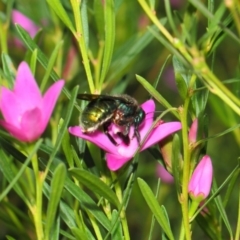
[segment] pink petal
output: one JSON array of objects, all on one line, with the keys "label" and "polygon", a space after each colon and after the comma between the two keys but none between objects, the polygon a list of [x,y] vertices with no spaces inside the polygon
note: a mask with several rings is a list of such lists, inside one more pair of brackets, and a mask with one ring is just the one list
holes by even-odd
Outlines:
[{"label": "pink petal", "polygon": [[106,153],[106,159],[108,168],[112,171],[115,171],[119,169],[127,162],[131,160],[131,158],[125,158],[121,156],[109,153]]},{"label": "pink petal", "polygon": [[212,179],[213,173],[213,169],[211,159],[208,155],[205,155],[200,161],[196,168],[195,169],[189,182],[188,189],[188,191],[194,195],[196,197],[201,194],[203,194],[205,198],[208,196],[211,189]]},{"label": "pink petal", "polygon": [[145,102],[141,105],[142,109],[144,110],[146,114],[146,118],[153,118],[154,116],[155,108],[155,104],[153,100],[151,99]]},{"label": "pink petal", "polygon": [[160,164],[158,164],[157,167],[157,176],[165,183],[166,183],[170,184],[174,182],[174,179],[172,175]]},{"label": "pink petal", "polygon": [[19,104],[21,105],[22,109],[27,109],[25,110],[36,108],[34,107],[42,108],[42,98],[41,93],[37,84],[35,80],[27,63],[25,62],[21,62],[18,68],[18,69],[13,91],[15,95],[19,100]]},{"label": "pink petal", "polygon": [[21,141],[27,141],[26,137],[25,136],[21,130],[22,129],[20,129],[15,126],[10,124],[10,123],[3,121],[5,120],[0,120],[0,125],[6,129],[10,134],[16,138]]},{"label": "pink petal", "polygon": [[197,139],[198,123],[198,119],[196,118],[195,117],[194,121],[193,121],[189,131],[189,142],[191,143],[195,143]]},{"label": "pink petal", "polygon": [[160,124],[160,125],[153,129],[153,130],[150,134],[145,143],[141,149],[141,151],[151,146],[165,138],[167,136],[181,129],[181,123],[179,122],[168,122],[166,123]]},{"label": "pink petal", "polygon": [[42,113],[43,119],[43,124],[44,128],[45,128],[49,120],[55,105],[58,98],[64,85],[64,80],[59,80],[49,87],[49,88],[45,94],[44,94],[42,102],[43,104]]},{"label": "pink petal", "polygon": [[17,127],[19,126],[19,118],[22,114],[24,110],[22,109],[21,105],[16,97],[13,92],[12,92],[8,89],[4,87],[2,87],[1,90],[1,96],[0,103],[2,114],[6,122],[11,122],[11,124]]},{"label": "pink petal", "polygon": [[44,126],[43,127],[41,110],[37,108],[30,110],[25,112],[22,117],[21,123],[21,127],[22,135],[24,135],[27,141],[30,142],[31,142],[39,138],[44,131],[46,126]]},{"label": "pink petal", "polygon": [[13,10],[12,13],[12,22],[15,23],[16,23],[23,27],[30,35],[33,38],[36,34],[39,28],[31,19],[27,17],[23,14],[20,12],[16,10]]},{"label": "pink petal", "polygon": [[29,111],[25,112],[22,117],[21,122],[20,120],[18,126],[13,125],[11,122],[7,122],[3,120],[0,120],[0,125],[1,125],[12,135],[16,138],[21,141],[27,142],[31,142],[35,140],[41,135],[44,130],[44,129],[41,128],[41,114],[40,110],[36,108],[36,109]]},{"label": "pink petal", "polygon": [[80,127],[78,126],[74,126],[76,127],[69,127],[69,129],[68,129],[71,134],[83,139],[87,140],[93,143],[101,148],[107,152],[114,153],[118,152],[117,151],[117,146],[114,145],[109,139],[106,134],[98,130],[94,131],[96,132],[88,133],[84,133],[82,132]]}]

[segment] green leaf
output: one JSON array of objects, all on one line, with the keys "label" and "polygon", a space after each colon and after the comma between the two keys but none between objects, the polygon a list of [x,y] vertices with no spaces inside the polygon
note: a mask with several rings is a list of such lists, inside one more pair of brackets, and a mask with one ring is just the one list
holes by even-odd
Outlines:
[{"label": "green leaf", "polygon": [[165,216],[165,214],[162,210],[153,193],[145,181],[139,178],[138,177],[137,181],[143,196],[153,214],[160,225],[170,240],[174,240],[174,238],[170,226],[169,228],[169,223]]},{"label": "green leaf", "polygon": [[[172,108],[172,107],[162,95],[150,84],[147,80],[142,77],[138,75],[136,75],[137,80],[142,84],[142,85],[150,94],[152,96],[161,104],[166,108],[169,109],[167,108]],[[178,114],[175,112],[171,112],[178,118],[179,118]]]},{"label": "green leaf", "polygon": [[87,0],[82,0],[81,3],[81,7],[80,12],[81,10],[82,26],[84,34],[84,38],[86,45],[87,49],[89,45],[89,26],[88,17],[87,4]]},{"label": "green leaf", "polygon": [[111,190],[109,186],[108,186],[102,181],[97,177],[89,172],[85,170],[79,169],[71,169],[70,171],[71,175],[72,175],[78,179],[80,183],[84,185],[88,188],[94,193],[96,193],[103,197],[112,203],[119,208],[120,204],[117,197],[116,197],[115,193]]},{"label": "green leaf", "polygon": [[195,91],[194,95],[192,97],[191,101],[193,108],[195,111],[195,115],[198,117],[203,113],[206,107],[207,102],[208,102],[209,91],[208,89],[204,89],[200,91]]},{"label": "green leaf", "polygon": [[32,53],[31,57],[30,66],[31,71],[34,76],[35,74],[36,69],[37,57],[38,51],[36,48]]},{"label": "green leaf", "polygon": [[188,85],[191,76],[189,74],[186,70],[185,66],[183,66],[182,62],[175,56],[173,56],[173,64],[175,76],[176,84],[179,92],[182,99],[185,100],[188,95]]},{"label": "green leaf", "polygon": [[172,55],[168,55],[168,56],[164,62],[159,72],[158,76],[154,82],[153,85],[154,88],[156,89],[158,85],[160,79],[162,75],[163,71],[164,70],[166,65],[168,61],[171,56]]},{"label": "green leaf", "polygon": [[122,240],[123,238],[122,228],[120,223],[120,219],[118,211],[114,209],[112,213],[112,223],[111,221],[113,229],[111,234],[112,238],[110,239],[118,240]]},{"label": "green leaf", "polygon": [[37,151],[41,144],[42,140],[40,139],[34,146],[34,148],[32,152],[31,152],[21,168],[17,173],[17,174],[11,169],[11,165],[8,163],[10,162],[8,158],[4,152],[2,148],[0,148],[0,169],[5,177],[8,181],[10,183],[8,187],[4,190],[0,196],[0,201],[4,198],[11,189],[14,188],[14,189],[23,200],[25,203],[30,205],[29,200],[23,192],[22,190],[17,183],[17,182],[27,167],[31,160],[34,154],[36,154]]},{"label": "green leaf", "polygon": [[65,187],[67,191],[79,201],[83,208],[87,209],[87,211],[91,212],[91,213],[98,221],[102,226],[108,230],[110,230],[110,222],[90,196],[85,193],[81,188],[77,186],[69,179],[67,179],[65,183]]},{"label": "green leaf", "polygon": [[61,143],[63,151],[67,160],[68,164],[70,168],[74,167],[73,157],[74,151],[73,153],[74,149],[73,150],[70,144],[70,138],[69,133],[67,130],[64,135]]},{"label": "green leaf", "polygon": [[11,89],[13,89],[15,78],[15,69],[13,64],[10,58],[6,53],[2,53],[2,59],[3,71],[6,79],[8,83],[8,87]]},{"label": "green leaf", "polygon": [[162,43],[164,47],[168,49],[173,55],[178,57],[184,65],[189,67],[190,66],[189,64],[186,60],[172,44],[167,41],[165,37],[160,34],[158,30],[154,27],[149,27],[148,29],[151,34]]},{"label": "green leaf", "polygon": [[238,178],[240,174],[240,167],[239,170],[233,173],[229,181],[229,185],[228,183],[226,194],[225,193],[223,204],[226,209],[227,204],[231,197],[231,195],[233,191],[235,185],[238,180]]},{"label": "green leaf", "polygon": [[100,40],[104,39],[104,25],[105,27],[104,20],[103,4],[102,2],[98,0],[94,0],[94,3],[93,8],[94,12],[93,16],[94,16],[97,28],[97,30],[99,37]]},{"label": "green leaf", "polygon": [[53,150],[48,161],[48,163],[47,167],[49,167],[54,159],[54,158],[58,151],[62,143],[62,139],[64,138],[65,133],[67,130],[68,126],[72,113],[75,101],[76,101],[77,93],[78,95],[78,90],[79,86],[77,86],[73,89],[70,101],[68,105],[67,110],[65,117],[65,119],[62,125],[60,130],[59,130],[57,139]]},{"label": "green leaf", "polygon": [[24,162],[27,157],[26,155],[25,155],[13,146],[10,142],[12,139],[13,138],[6,133],[5,132],[1,132],[1,129],[0,132],[2,136],[0,138],[0,144],[1,148],[8,152],[8,154],[9,154],[14,157],[14,158],[22,163],[24,163]]},{"label": "green leaf", "polygon": [[181,190],[179,183],[182,182],[182,161],[181,155],[180,140],[178,134],[174,134],[172,145],[172,172],[174,177],[174,181],[176,188],[178,194],[179,192],[180,194]]},{"label": "green leaf", "polygon": [[108,70],[111,63],[113,52],[115,37],[115,18],[114,5],[114,1],[112,0],[107,0],[103,2],[104,6],[104,14],[105,34],[104,49],[103,58],[101,74],[100,83],[102,85],[103,82],[106,76]]},{"label": "green leaf", "polygon": [[65,202],[61,201],[60,204],[60,215],[61,217],[68,227],[69,228],[76,227],[76,225],[74,213],[73,209],[67,204]]},{"label": "green leaf", "polygon": [[16,239],[8,235],[6,236],[7,240],[14,240]]},{"label": "green leaf", "polygon": [[59,164],[57,168],[55,169],[51,183],[50,195],[49,200],[47,211],[45,229],[45,236],[47,240],[51,235],[51,231],[53,224],[54,226],[55,218],[57,210],[60,200],[63,188],[64,188],[64,184],[66,175],[66,168],[64,164]]},{"label": "green leaf", "polygon": [[46,69],[46,71],[42,80],[40,87],[41,92],[43,92],[46,86],[48,80],[52,71],[53,71],[53,68],[57,58],[59,51],[63,44],[63,41],[61,41],[57,43],[49,59]]},{"label": "green leaf", "polygon": [[[231,225],[229,221],[225,210],[223,204],[222,200],[220,196],[217,196],[214,200],[215,202],[221,217],[229,233],[230,237],[230,239],[233,239],[233,235]],[[212,191],[213,190],[215,193],[217,190],[217,186],[215,181],[213,181]]]},{"label": "green leaf", "polygon": [[69,18],[67,13],[63,7],[60,1],[61,0],[47,0],[47,2],[55,13],[71,31],[72,32],[73,32],[74,34],[75,30],[71,21]]},{"label": "green leaf", "polygon": [[56,220],[53,224],[53,228],[52,226],[53,232],[52,230],[51,235],[50,239],[53,240],[59,240],[60,238],[60,217],[58,216]]},{"label": "green leaf", "polygon": [[89,239],[90,240],[95,238],[89,238],[84,230],[77,228],[71,228],[71,232],[72,232],[76,239],[83,240]]},{"label": "green leaf", "polygon": [[123,76],[126,72],[128,67],[142,50],[153,40],[153,37],[151,33],[147,32],[140,36],[137,34],[133,36],[124,43],[118,50],[114,51],[114,53],[111,66],[111,72],[108,76],[108,82],[113,81],[119,77],[119,74]]}]

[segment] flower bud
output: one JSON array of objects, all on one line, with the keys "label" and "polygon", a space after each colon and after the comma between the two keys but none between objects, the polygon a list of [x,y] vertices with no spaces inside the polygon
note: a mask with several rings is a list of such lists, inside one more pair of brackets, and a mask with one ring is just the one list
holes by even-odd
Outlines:
[{"label": "flower bud", "polygon": [[196,119],[198,118],[194,119],[194,121],[193,121],[189,131],[189,143],[192,144],[196,142],[197,140],[198,124],[198,119]]},{"label": "flower bud", "polygon": [[174,181],[174,179],[172,175],[160,164],[158,164],[157,167],[157,175],[162,181],[163,182],[169,184],[173,183]]},{"label": "flower bud", "polygon": [[209,194],[211,187],[212,181],[213,169],[211,159],[208,155],[205,155],[201,160],[195,169],[193,173],[189,182],[188,188],[188,192],[189,192],[191,198],[195,199],[197,198],[200,200],[206,199]]}]

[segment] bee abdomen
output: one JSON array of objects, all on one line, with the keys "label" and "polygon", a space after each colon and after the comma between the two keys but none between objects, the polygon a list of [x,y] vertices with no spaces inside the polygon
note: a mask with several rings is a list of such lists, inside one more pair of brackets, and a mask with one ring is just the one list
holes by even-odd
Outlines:
[{"label": "bee abdomen", "polygon": [[80,122],[80,126],[82,127],[82,131],[85,132],[92,132],[94,131],[100,126],[104,123],[111,119],[113,115],[113,112],[116,108],[115,104],[113,104],[113,102],[104,101],[104,102],[99,99],[98,99],[89,103],[84,110],[81,115]]}]

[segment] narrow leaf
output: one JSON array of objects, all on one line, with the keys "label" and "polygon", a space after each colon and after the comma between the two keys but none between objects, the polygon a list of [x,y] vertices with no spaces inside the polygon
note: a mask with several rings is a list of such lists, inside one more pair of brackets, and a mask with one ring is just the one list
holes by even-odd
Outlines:
[{"label": "narrow leaf", "polygon": [[111,236],[112,234],[112,239],[117,240],[121,240],[123,239],[123,235],[121,226],[120,222],[119,213],[115,210],[113,210],[112,215],[112,224],[113,230]]},{"label": "narrow leaf", "polygon": [[104,3],[104,14],[105,32],[104,51],[103,58],[101,76],[100,83],[102,84],[104,80],[110,65],[112,57],[114,45],[115,37],[115,18],[114,5],[114,1],[112,0],[106,0]]},{"label": "narrow leaf", "polygon": [[169,223],[165,216],[165,214],[162,210],[153,193],[149,187],[143,179],[138,178],[138,184],[139,186],[143,196],[150,209],[154,215],[156,219],[170,240],[174,240],[174,238],[170,226],[169,228]]},{"label": "narrow leaf", "polygon": [[90,196],[85,193],[82,189],[74,184],[70,179],[66,179],[65,186],[66,190],[79,201],[83,208],[86,208],[98,221],[102,226],[108,230],[110,229],[110,222]]},{"label": "narrow leaf", "polygon": [[[172,107],[162,95],[150,84],[147,80],[142,77],[138,75],[136,75],[137,80],[142,84],[142,85],[151,95],[152,96],[160,103],[166,108],[172,108]],[[176,112],[172,112],[178,119],[179,117]]]},{"label": "narrow leaf", "polygon": [[64,188],[64,184],[66,175],[66,168],[64,164],[59,164],[57,168],[55,169],[51,183],[50,196],[47,211],[46,221],[45,228],[45,236],[47,240],[50,235],[51,231],[51,230],[54,223],[57,210],[60,200],[63,188]]},{"label": "narrow leaf", "polygon": [[75,177],[84,185],[92,191],[94,192],[92,193],[96,193],[103,197],[112,203],[119,208],[120,204],[114,192],[102,181],[99,178],[85,170],[79,169],[73,169],[69,172]]},{"label": "narrow leaf", "polygon": [[7,54],[3,53],[2,54],[2,62],[4,74],[6,78],[6,79],[8,82],[8,86],[11,90],[12,89],[14,85],[15,75],[15,70],[12,62],[10,58]]},{"label": "narrow leaf", "polygon": [[50,6],[52,9],[56,14],[70,30],[73,32],[75,31],[72,23],[68,16],[67,12],[66,12],[61,3],[60,0],[47,0],[47,2]]}]

